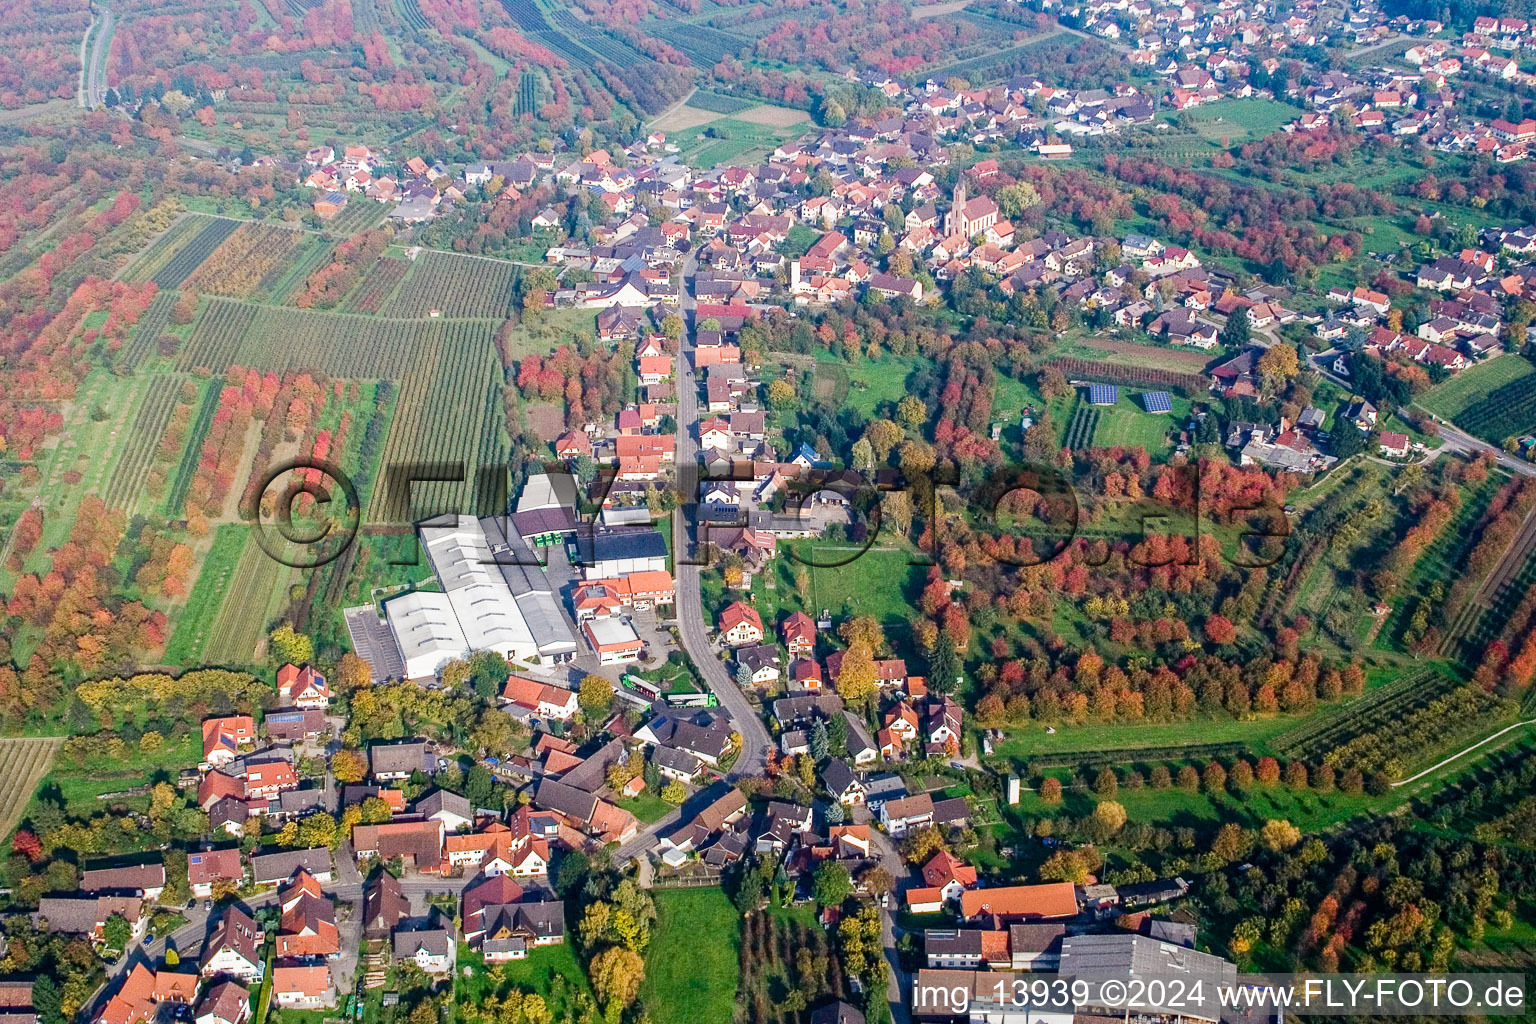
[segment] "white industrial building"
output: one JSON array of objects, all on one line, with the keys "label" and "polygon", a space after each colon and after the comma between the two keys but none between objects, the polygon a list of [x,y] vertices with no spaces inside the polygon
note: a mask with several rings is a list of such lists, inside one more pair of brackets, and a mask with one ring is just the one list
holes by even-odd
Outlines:
[{"label": "white industrial building", "polygon": [[428,520],[419,525],[420,538],[443,592],[413,592],[386,602],[385,611],[410,679],[431,677],[447,662],[483,650],[493,650],[512,661],[567,661],[578,650],[574,635],[559,608],[543,570],[508,521],[448,515]]},{"label": "white industrial building", "polygon": [[436,592],[416,591],[389,600],[384,607],[387,622],[401,653],[407,678],[423,678],[432,676],[446,662],[463,656],[468,650],[467,641],[446,594]]}]

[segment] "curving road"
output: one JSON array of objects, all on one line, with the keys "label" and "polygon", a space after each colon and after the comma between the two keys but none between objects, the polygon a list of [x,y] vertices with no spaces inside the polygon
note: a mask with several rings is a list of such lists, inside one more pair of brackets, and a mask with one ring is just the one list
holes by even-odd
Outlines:
[{"label": "curving road", "polygon": [[[99,20],[94,19],[81,46],[81,57],[82,63],[80,97],[81,105],[88,110],[104,104],[107,87],[105,68],[105,59],[116,19],[110,9],[103,9]],[[90,53],[85,52],[87,39],[90,43]]]},{"label": "curving road", "polygon": [[678,402],[675,469],[680,480],[679,508],[673,517],[678,626],[682,644],[742,736],[743,748],[730,777],[761,774],[772,742],[762,720],[711,645],[703,614],[700,588],[701,566],[683,563],[680,558],[696,552],[696,525],[693,521],[697,496],[690,482],[696,480],[699,465],[696,432],[699,417],[698,384],[693,375],[692,360],[695,302],[690,287],[698,263],[691,254],[683,263],[680,299],[686,325],[679,346],[675,373]]},{"label": "curving road", "polygon": [[[1523,475],[1536,475],[1536,465],[1508,454],[1499,447],[1467,434],[1439,416],[1418,405],[1410,403],[1410,407],[1429,416],[1438,426],[1438,436],[1443,442],[1442,449],[1472,458],[1485,453],[1491,456],[1500,468]],[[1339,376],[1330,367],[1331,360],[1337,353],[1337,349],[1329,349],[1310,357],[1311,368],[1320,373],[1324,377],[1353,393],[1353,387],[1348,379]],[[1496,356],[1492,358],[1505,358],[1508,356]]]}]

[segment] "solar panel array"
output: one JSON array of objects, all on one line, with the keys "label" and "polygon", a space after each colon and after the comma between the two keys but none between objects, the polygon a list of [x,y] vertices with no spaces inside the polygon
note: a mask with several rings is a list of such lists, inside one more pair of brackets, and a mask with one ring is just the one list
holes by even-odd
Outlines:
[{"label": "solar panel array", "polygon": [[1118,403],[1118,389],[1117,385],[1094,384],[1089,386],[1089,400],[1092,405],[1112,406]]},{"label": "solar panel array", "polygon": [[1170,393],[1162,391],[1146,392],[1142,395],[1143,405],[1146,412],[1151,413],[1167,413],[1172,411]]}]

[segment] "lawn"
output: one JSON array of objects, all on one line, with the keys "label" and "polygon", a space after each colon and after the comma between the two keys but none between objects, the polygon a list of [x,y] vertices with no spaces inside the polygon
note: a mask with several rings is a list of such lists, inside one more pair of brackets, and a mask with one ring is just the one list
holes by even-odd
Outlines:
[{"label": "lawn", "polygon": [[1237,98],[1217,101],[1188,111],[1183,115],[1202,136],[1214,140],[1225,138],[1232,144],[1264,137],[1280,129],[1283,125],[1296,120],[1302,112],[1298,108],[1285,103],[1259,98]]},{"label": "lawn", "polygon": [[1460,373],[1433,388],[1416,401],[1417,405],[1447,420],[1453,419],[1500,387],[1536,373],[1536,366],[1529,361],[1515,356],[1501,355],[1487,360]]},{"label": "lawn", "polygon": [[[542,994],[557,1020],[574,1006],[568,994],[573,986],[579,991],[589,991],[589,984],[572,945],[567,943],[532,947],[526,959],[509,961],[495,968],[488,968],[481,956],[467,945],[460,942],[458,958],[459,969],[455,973],[455,1000],[460,1005],[479,1005],[492,993],[499,994],[513,987]],[[492,970],[501,974],[504,980],[498,981]]]},{"label": "lawn", "polygon": [[186,606],[178,621],[165,655],[166,663],[182,665],[199,663],[205,641],[217,615],[230,582],[230,577],[243,552],[250,529],[238,524],[224,524],[218,528],[212,548],[203,563]]},{"label": "lawn", "polygon": [[596,341],[596,312],[590,309],[562,308],[541,311],[535,318],[525,319],[511,330],[507,353],[513,359],[532,355],[546,355],[561,345],[569,345],[574,348]]},{"label": "lawn", "polygon": [[654,893],[658,919],[649,950],[641,996],[651,1017],[659,1022],[728,1021],[733,1018],[739,971],[738,953],[740,942],[739,914],[721,889],[662,890]]},{"label": "lawn", "polygon": [[[790,611],[803,610],[813,615],[822,608],[836,616],[864,614],[875,616],[885,628],[904,630],[915,614],[914,605],[923,584],[926,567],[910,563],[928,561],[921,553],[904,548],[875,547],[861,553],[859,545],[800,540],[783,544],[799,558],[780,558],[773,571],[774,588],[759,582],[755,587],[755,603],[766,622],[776,623]],[[809,598],[802,599],[796,588],[796,574],[803,569],[809,580]]]},{"label": "lawn", "polygon": [[851,364],[833,358],[827,353],[827,358],[814,364],[818,389],[827,388],[843,393],[843,405],[859,411],[865,418],[874,418],[881,403],[895,404],[908,394],[906,381],[917,365],[918,359],[885,354],[875,361],[864,360]]},{"label": "lawn", "polygon": [[1136,723],[1074,726],[1058,725],[1054,734],[1046,733],[1044,725],[1037,724],[1005,731],[1005,738],[995,745],[995,757],[1025,761],[1032,755],[1078,751],[1093,752],[1124,749],[1131,756],[1136,749],[1174,745],[1243,742],[1260,748],[1266,741],[1298,723],[1296,718],[1276,717],[1251,721],[1222,719],[1174,723]]},{"label": "lawn", "polygon": [[1147,413],[1141,403],[1141,397],[1121,390],[1116,406],[1109,408],[1099,408],[1099,416],[1093,435],[1093,444],[1102,447],[1115,446],[1142,447],[1152,454],[1166,446],[1169,432],[1178,424],[1186,421],[1189,403],[1184,399],[1177,399],[1172,413]]},{"label": "lawn", "polygon": [[[67,757],[58,758],[33,795],[34,802],[40,792],[57,799],[62,799],[66,813],[71,816],[85,818],[104,809],[107,804],[97,798],[105,794],[123,792],[158,781],[175,783],[181,769],[199,763],[201,752],[201,737],[191,731],[179,739],[167,736],[160,751],[146,752],[131,744],[123,758],[113,759],[105,748],[79,765]],[[147,806],[148,798],[147,794],[120,800],[125,804]]]},{"label": "lawn", "polygon": [[728,117],[711,120],[708,124],[669,133],[669,141],[680,147],[679,159],[697,167],[708,167],[738,159],[747,154],[767,156],[779,144],[804,134],[806,123],[782,128]]},{"label": "lawn", "polygon": [[664,693],[694,693],[703,692],[686,665],[674,663],[670,660],[654,668],[632,673],[650,682],[660,684]]},{"label": "lawn", "polygon": [[628,811],[643,824],[650,824],[660,820],[676,808],[648,791],[633,799],[621,799],[614,801],[616,806]]},{"label": "lawn", "polygon": [[[1134,791],[1121,787],[1113,798],[1125,807],[1130,820],[1151,824],[1203,827],[1232,821],[1255,829],[1270,819],[1286,819],[1306,833],[1362,813],[1383,801],[1366,795],[1351,796],[1336,791],[1325,795],[1309,791],[1295,792],[1283,786],[1254,786],[1242,796],[1229,793],[1215,798],[1205,792],[1192,792],[1176,788],[1154,789],[1149,786]],[[1067,812],[1076,815],[1089,813],[1100,798],[1091,793],[1066,790],[1071,771],[1064,769],[1047,773],[1062,780],[1065,793],[1061,804],[1046,804],[1032,792],[1023,792],[1018,806],[1010,810],[1028,819]]]}]

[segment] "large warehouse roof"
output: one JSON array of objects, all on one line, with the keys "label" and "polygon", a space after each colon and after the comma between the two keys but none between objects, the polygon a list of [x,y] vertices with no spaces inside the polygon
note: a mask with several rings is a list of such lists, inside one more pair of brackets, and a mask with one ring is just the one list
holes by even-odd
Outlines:
[{"label": "large warehouse roof", "polygon": [[416,591],[393,598],[385,603],[385,614],[405,664],[405,673],[408,678],[420,678],[433,675],[442,664],[468,652],[468,643],[447,595],[435,592]]}]

